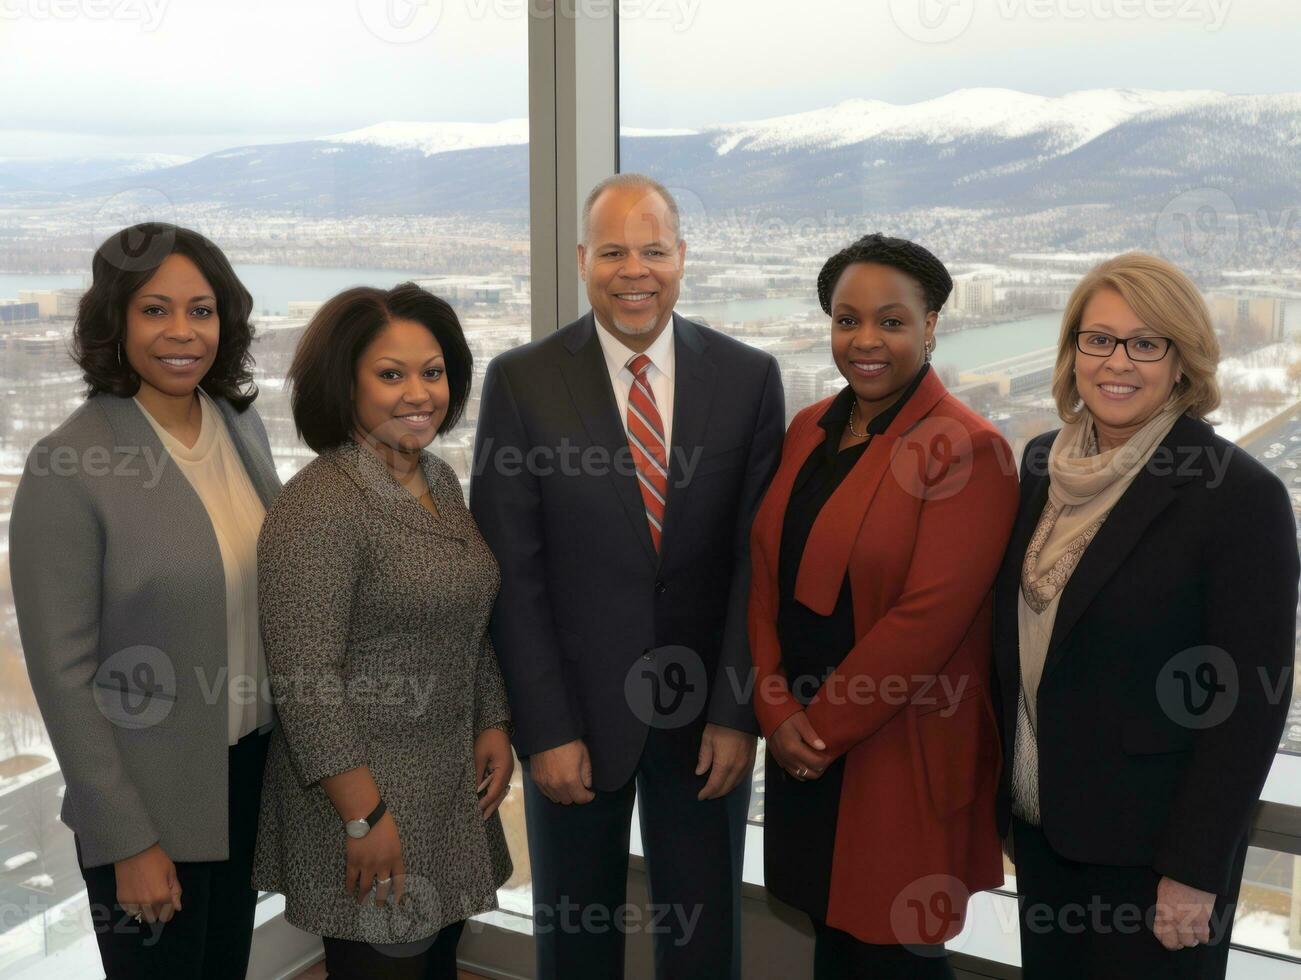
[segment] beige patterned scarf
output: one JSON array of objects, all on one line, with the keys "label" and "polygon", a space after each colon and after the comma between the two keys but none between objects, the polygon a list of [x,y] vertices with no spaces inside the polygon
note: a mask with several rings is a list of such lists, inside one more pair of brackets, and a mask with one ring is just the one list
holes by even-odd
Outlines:
[{"label": "beige patterned scarf", "polygon": [[1098,450],[1095,422],[1086,408],[1080,419],[1061,428],[1049,453],[1049,497],[1028,546],[1023,563],[1018,608],[1019,651],[1021,682],[1012,776],[1013,811],[1024,820],[1038,825],[1037,693],[1062,592],[1083,555],[1112,510],[1182,413],[1168,404],[1123,444],[1103,453]]},{"label": "beige patterned scarf", "polygon": [[1049,499],[1029,545],[1022,571],[1022,588],[1029,606],[1040,614],[1064,585],[1109,513],[1168,433],[1181,413],[1168,404],[1123,444],[1105,452],[1098,451],[1096,430],[1092,415],[1085,409],[1080,419],[1061,428],[1049,454]]}]

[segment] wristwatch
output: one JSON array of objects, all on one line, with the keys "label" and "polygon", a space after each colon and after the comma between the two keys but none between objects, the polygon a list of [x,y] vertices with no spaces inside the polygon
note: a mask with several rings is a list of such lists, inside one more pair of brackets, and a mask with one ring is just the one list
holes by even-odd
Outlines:
[{"label": "wristwatch", "polygon": [[382,797],[373,811],[365,818],[349,820],[345,824],[345,829],[348,836],[355,839],[360,839],[366,837],[370,831],[386,811],[386,805]]}]

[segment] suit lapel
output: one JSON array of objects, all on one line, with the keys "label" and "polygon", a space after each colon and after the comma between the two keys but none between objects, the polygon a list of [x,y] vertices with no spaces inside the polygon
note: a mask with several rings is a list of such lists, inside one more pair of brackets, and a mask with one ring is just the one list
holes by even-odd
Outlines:
[{"label": "suit lapel", "polygon": [[[572,400],[592,445],[606,448],[612,462],[609,483],[627,517],[648,561],[654,565],[658,563],[637,478],[630,470],[631,462],[626,431],[620,418],[603,351],[595,332],[598,328],[590,311],[578,323],[579,328],[567,345],[572,356],[563,362],[562,372]],[[679,422],[675,410],[675,431]]]},{"label": "suit lapel", "polygon": [[[1146,465],[1116,504],[1083,554],[1062,593],[1043,670],[1044,677],[1060,661],[1063,642],[1104,585],[1113,577],[1120,566],[1138,544],[1147,528],[1174,500],[1178,489],[1191,478]],[[1194,422],[1185,417],[1178,419],[1160,446],[1168,449],[1198,441]]]},{"label": "suit lapel", "polygon": [[239,413],[225,398],[214,398],[213,401],[226,426],[252,484],[259,496],[264,507],[269,510],[280,489],[280,482],[271,457],[254,434],[255,429],[250,414],[251,409]]},{"label": "suit lapel", "polygon": [[797,430],[789,432],[783,445],[780,463],[767,491],[762,498],[755,520],[762,549],[767,554],[772,588],[776,588],[781,531],[795,481],[805,461],[811,452],[825,441],[826,433],[814,420],[808,420]]},{"label": "suit lapel", "polygon": [[704,355],[704,340],[698,329],[689,321],[674,314],[674,388],[672,445],[669,451],[670,477],[666,508],[664,533],[661,543],[661,557],[671,539],[675,539],[674,530],[680,523],[691,484],[685,479],[687,461],[697,454],[703,454],[714,390],[715,367]]},{"label": "suit lapel", "polygon": [[[178,496],[192,497],[197,504],[198,498],[189,481],[173,461],[151,424],[133,398],[101,393],[93,396],[93,401],[100,407],[114,433],[114,444],[110,449],[116,455],[139,458],[142,462],[126,467],[125,471],[140,473],[148,479],[148,467],[152,465],[159,469],[155,486],[174,498]],[[143,471],[138,470],[141,465],[146,466]]]},{"label": "suit lapel", "polygon": [[996,583],[995,592],[996,617],[1000,624],[998,635],[1008,637],[1011,642],[997,645],[994,652],[1001,666],[1008,670],[1007,676],[1019,676],[1019,653],[1017,615],[1022,566],[1028,546],[1048,498],[1049,482],[1045,468],[1027,473],[1021,488],[1021,502]]},{"label": "suit lapel", "polygon": [[1020,583],[1021,569],[1029,542],[1037,525],[1048,498],[1049,482],[1046,472],[1028,473],[1021,489],[1021,503],[1009,540],[998,582],[1005,587],[1006,594],[1013,596]]},{"label": "suit lapel", "polygon": [[[223,398],[213,398],[213,402],[225,424],[252,484],[265,508],[270,508],[281,487],[271,458],[253,434],[252,422],[247,413],[239,413]],[[115,444],[111,449],[114,453],[126,456],[149,454],[156,460],[171,459],[154,429],[132,398],[102,394],[95,396],[114,432]],[[183,487],[193,493],[193,488],[177,467],[164,464],[167,469],[175,469],[181,480],[177,487]]]},{"label": "suit lapel", "polygon": [[826,616],[833,612],[858,538],[858,533],[885,475],[890,469],[894,451],[900,439],[934,408],[948,392],[934,370],[928,372],[884,433],[873,437],[866,451],[821,510],[810,532],[797,575],[795,598],[813,612]]}]

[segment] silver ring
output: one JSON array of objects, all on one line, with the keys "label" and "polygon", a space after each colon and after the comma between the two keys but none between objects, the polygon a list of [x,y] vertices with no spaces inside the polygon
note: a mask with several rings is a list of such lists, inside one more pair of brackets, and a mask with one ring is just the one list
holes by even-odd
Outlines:
[{"label": "silver ring", "polygon": [[380,879],[376,879],[378,884],[389,884],[392,880],[392,876]]},{"label": "silver ring", "polygon": [[1189,948],[1196,947],[1200,945],[1200,941],[1195,939],[1190,945],[1189,943]]},{"label": "silver ring", "polygon": [[806,777],[808,772],[806,767],[801,766],[796,775],[800,778]]},{"label": "silver ring", "polygon": [[143,917],[142,912],[134,913],[133,917],[136,922],[139,923],[143,921]]}]

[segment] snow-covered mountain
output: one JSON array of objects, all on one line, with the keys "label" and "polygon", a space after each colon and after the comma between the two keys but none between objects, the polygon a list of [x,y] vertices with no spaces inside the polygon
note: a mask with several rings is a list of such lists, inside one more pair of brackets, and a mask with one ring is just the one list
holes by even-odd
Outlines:
[{"label": "snow-covered mountain", "polygon": [[[623,169],[647,171],[695,197],[706,210],[801,214],[891,212],[922,208],[994,209],[1009,214],[1046,212],[1054,208],[1085,206],[1132,214],[1155,212],[1183,190],[1211,187],[1230,195],[1243,208],[1301,207],[1301,94],[1235,95],[1204,91],[1091,90],[1051,98],[1003,89],[965,89],[909,106],[861,99],[798,114],[691,129],[625,129],[621,157]],[[388,122],[307,141],[230,148],[198,159],[137,174],[120,161],[77,186],[58,185],[61,201],[147,187],[179,205],[194,203],[327,216],[461,213],[524,216],[528,206],[528,121],[514,118],[496,123]],[[0,205],[37,202],[53,185],[0,164]]]},{"label": "snow-covered mountain", "polygon": [[[528,119],[510,119],[495,123],[440,122],[385,122],[323,138],[322,142],[367,145],[400,150],[415,150],[426,156],[461,150],[503,146],[528,145]],[[624,138],[695,135],[696,131],[688,129],[660,129],[622,128]]]},{"label": "snow-covered mountain", "polygon": [[[1008,140],[1045,133],[1058,152],[1067,152],[1138,115],[1227,101],[1230,97],[1214,91],[1088,90],[1057,97],[1040,96],[1007,89],[973,87],[914,104],[896,105],[876,100],[852,99],[826,108],[746,122],[724,123],[697,129],[622,128],[623,138],[672,137],[706,135],[717,153],[811,151],[853,145],[877,139],[945,144],[972,138]],[[390,121],[322,138],[321,142],[368,145],[397,150],[415,150],[427,156],[459,150],[528,144],[528,119],[510,119],[495,123]]]},{"label": "snow-covered mountain", "polygon": [[414,150],[425,156],[454,151],[499,146],[526,145],[528,141],[528,119],[508,119],[497,123],[448,122],[411,122],[389,121],[323,138],[322,143],[359,144],[401,150]]},{"label": "snow-covered mountain", "polygon": [[721,155],[737,150],[756,152],[829,149],[881,139],[898,142],[917,141],[942,145],[965,139],[1015,140],[1043,133],[1056,152],[1068,152],[1140,114],[1187,108],[1225,100],[1223,93],[1204,91],[1086,90],[1059,97],[1040,96],[1006,89],[968,88],[915,104],[895,105],[879,101],[854,99],[820,110],[716,127],[715,149]]}]

